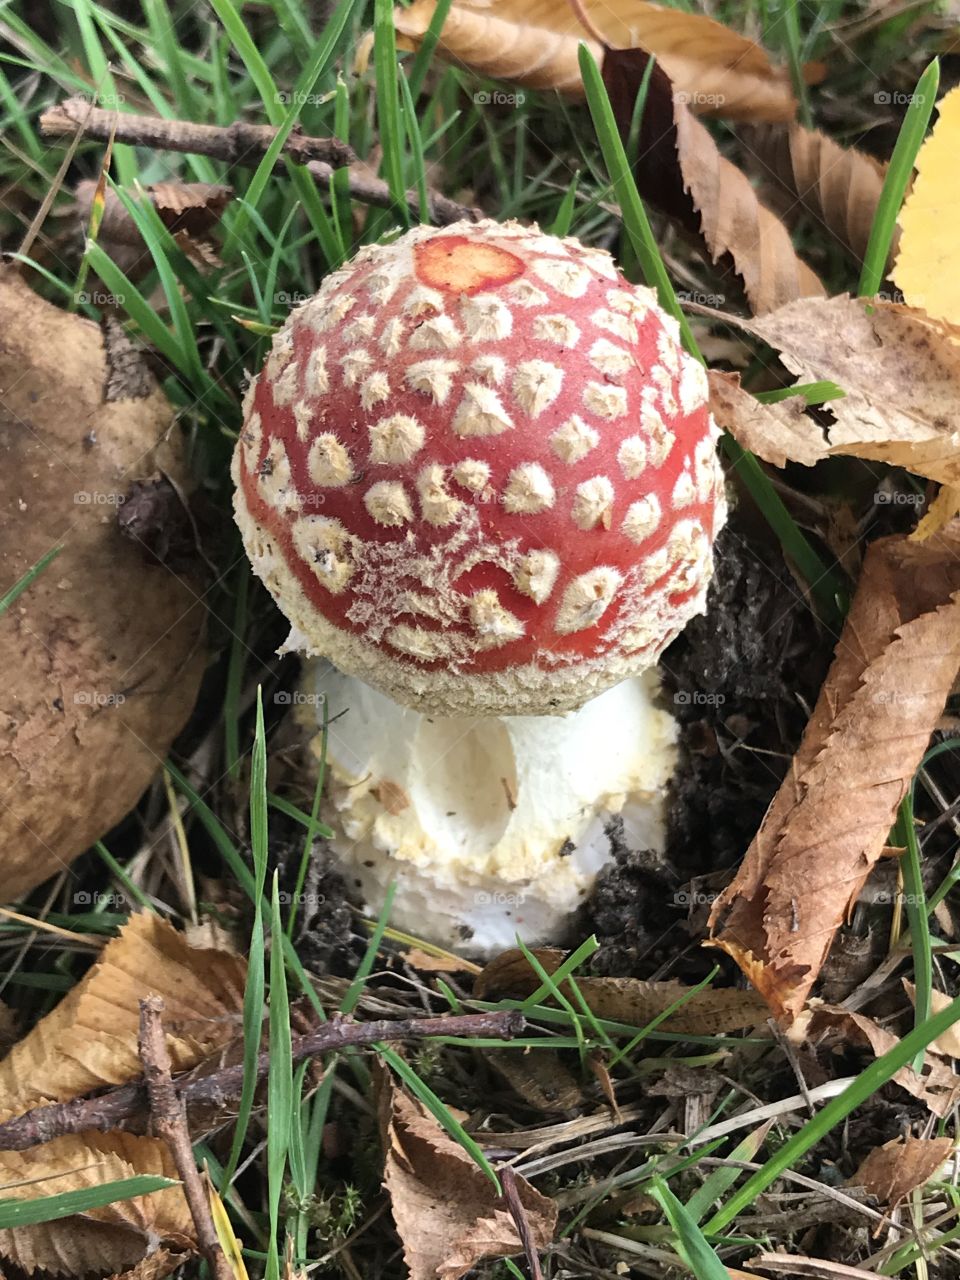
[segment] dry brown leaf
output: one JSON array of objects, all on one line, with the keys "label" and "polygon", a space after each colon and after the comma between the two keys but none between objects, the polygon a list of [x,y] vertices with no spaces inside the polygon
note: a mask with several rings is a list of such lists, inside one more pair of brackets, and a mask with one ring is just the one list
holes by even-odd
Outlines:
[{"label": "dry brown leaf", "polygon": [[802,1255],[770,1251],[761,1253],[747,1260],[745,1265],[751,1268],[751,1280],[756,1280],[754,1271],[771,1271],[777,1275],[801,1277],[801,1280],[875,1280],[876,1272],[823,1259],[812,1258]]},{"label": "dry brown leaf", "polygon": [[583,1092],[577,1079],[552,1049],[528,1050],[521,1054],[509,1049],[487,1051],[484,1058],[534,1110],[549,1114],[562,1113],[578,1107],[583,1102]]},{"label": "dry brown leaf", "polygon": [[179,1253],[164,1248],[160,1248],[148,1254],[132,1268],[121,1273],[115,1273],[106,1280],[162,1280],[180,1267],[187,1259],[188,1255]]},{"label": "dry brown leaf", "polygon": [[741,386],[740,375],[719,370],[708,370],[711,409],[718,424],[730,433],[741,445],[773,465],[782,468],[792,461],[812,466],[830,452],[824,449],[822,433],[806,414],[806,402],[801,394],[772,404],[763,404]]},{"label": "dry brown leaf", "polygon": [[[670,1032],[714,1036],[753,1026],[766,1020],[769,1011],[754,991],[725,988],[707,989],[690,996],[690,988],[677,981],[647,981],[631,978],[577,977],[576,985],[596,1017],[642,1026],[661,1014],[686,995],[684,1003],[663,1024]],[[483,1000],[507,994],[524,999],[542,984],[519,948],[500,954],[486,966],[475,985],[475,995]],[[552,974],[563,960],[565,952],[554,949],[539,949],[533,953],[546,971]],[[569,996],[569,988],[564,984],[560,989]]]},{"label": "dry brown leaf", "polygon": [[[149,186],[145,192],[167,229],[173,233],[185,232],[194,237],[204,237],[217,225],[232,194],[231,187],[202,183],[163,182]],[[99,236],[116,243],[142,248],[144,243],[136,223],[116,191],[109,188],[105,195]],[[75,190],[77,211],[84,225],[88,223],[98,183],[94,180],[81,180]]]},{"label": "dry brown leaf", "polygon": [[[790,1031],[791,1039],[824,1049],[829,1047],[845,1052],[852,1043],[864,1046],[879,1058],[899,1044],[899,1038],[867,1016],[835,1006],[813,1002],[811,1007],[800,1015]],[[926,1105],[933,1114],[942,1117],[950,1113],[960,1097],[960,1079],[946,1062],[928,1049],[924,1058],[922,1074],[918,1074],[910,1067],[901,1068],[892,1078],[897,1084]]]},{"label": "dry brown leaf", "polygon": [[175,1071],[185,1070],[238,1034],[246,967],[244,959],[218,951],[193,949],[169,923],[152,914],[136,914],[104,949],[96,965],[32,1031],[0,1062],[0,1118],[5,1119],[44,1102],[65,1101],[106,1085],[119,1085],[141,1074],[137,1045],[140,999],[153,992],[165,1001],[164,1021]]},{"label": "dry brown leaf", "polygon": [[[640,124],[635,174],[640,195],[674,220],[690,235],[700,238],[721,274],[738,278],[755,314],[770,312],[798,298],[823,296],[825,289],[813,271],[798,257],[787,228],[759,199],[747,176],[722,155],[708,130],[691,112],[659,65],[654,63]],[[608,51],[603,63],[603,76],[620,133],[628,137],[637,94],[650,59],[642,50]]]},{"label": "dry brown leaf", "polygon": [[930,542],[914,543],[898,536],[877,541],[868,550],[856,593],[832,665],[792,765],[759,830],[734,881],[717,900],[711,913],[712,941],[735,959],[778,1016],[797,1016],[820,969],[833,936],[882,852],[891,826],[960,667],[960,525],[954,524]]},{"label": "dry brown leaf", "polygon": [[[489,1179],[463,1150],[416,1101],[388,1079],[381,1080],[380,1109],[385,1157],[384,1179],[411,1280],[457,1280],[483,1259],[515,1255],[523,1248],[515,1226]],[[543,1249],[552,1241],[557,1219],[557,1206],[520,1176],[515,1182],[537,1249]]]},{"label": "dry brown leaf", "polygon": [[[142,1073],[137,1047],[140,1000],[152,992],[165,1001],[164,1023],[176,1071],[189,1069],[237,1035],[245,981],[245,961],[218,950],[194,948],[167,922],[154,914],[133,915],[81,982],[0,1062],[0,1118],[7,1119],[43,1102],[68,1100],[104,1086],[124,1084]],[[180,1187],[47,1224],[0,1233],[0,1253],[28,1270],[43,1269],[70,1275],[134,1267],[158,1241],[178,1251],[192,1248],[192,1221]],[[146,1173],[177,1177],[167,1146],[155,1139],[122,1132],[88,1133],[60,1137],[22,1152],[0,1152],[0,1185],[51,1177],[50,1193]],[[7,1188],[5,1195],[35,1194],[35,1187]]]},{"label": "dry brown leaf", "polygon": [[421,972],[454,973],[476,974],[480,972],[480,966],[473,962],[448,952],[440,954],[429,953],[417,947],[411,947],[402,954],[405,962]]},{"label": "dry brown leaf", "polygon": [[[758,121],[785,121],[795,117],[796,104],[786,70],[774,66],[761,46],[707,16],[638,0],[584,0],[585,11],[596,32],[615,49],[641,47],[655,56],[682,96],[697,113]],[[453,5],[445,21],[438,47],[440,54],[477,73],[534,90],[554,89],[574,99],[584,96],[577,51],[579,43],[585,39],[599,62],[604,50],[589,38],[564,0],[461,0]],[[436,0],[415,0],[411,6],[394,10],[401,47],[416,49],[428,29],[436,7]]]},{"label": "dry brown leaf", "polygon": [[[930,1044],[929,1049],[951,1059],[960,1059],[960,1024],[955,1023]],[[931,1012],[935,1014],[940,1012],[951,1003],[951,997],[939,990],[931,990]],[[916,988],[914,984],[904,978],[903,985],[911,1001],[915,1006]]]},{"label": "dry brown leaf", "polygon": [[924,1186],[938,1171],[954,1150],[953,1140],[949,1138],[924,1139],[909,1136],[894,1139],[871,1151],[862,1162],[848,1184],[865,1188],[883,1206],[889,1211],[914,1190]]},{"label": "dry brown leaf", "polygon": [[[887,168],[873,157],[854,148],[844,148],[822,132],[792,124],[787,129],[771,126],[758,130],[753,140],[755,153],[764,166],[764,175],[773,180],[794,209],[803,208],[814,216],[829,233],[833,235],[858,262],[863,262]],[[891,258],[895,251],[896,238],[891,249]]]},{"label": "dry brown leaf", "polygon": [[[66,1219],[0,1232],[0,1255],[30,1273],[38,1270],[70,1276],[126,1270],[139,1262],[159,1241],[181,1252],[193,1248],[193,1223],[180,1187],[173,1187],[144,1196],[122,1201]],[[177,1180],[178,1175],[167,1146],[157,1139],[116,1132],[64,1136],[24,1152],[0,1152],[0,1194],[7,1198],[30,1199],[145,1174],[155,1174]]]},{"label": "dry brown leaf", "polygon": [[825,430],[788,400],[764,407],[714,376],[716,418],[742,445],[778,467],[787,459],[809,465],[837,453],[900,466],[941,484],[960,484],[960,331],[903,305],[842,297],[827,299],[805,299],[753,320],[724,316],[724,320],[759,337],[779,351],[784,364],[803,382],[830,378],[845,391],[845,397],[827,403],[836,422]]}]

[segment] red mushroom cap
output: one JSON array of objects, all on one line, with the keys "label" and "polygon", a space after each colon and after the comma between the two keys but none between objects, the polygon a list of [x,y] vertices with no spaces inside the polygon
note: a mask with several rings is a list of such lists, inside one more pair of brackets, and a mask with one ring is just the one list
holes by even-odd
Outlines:
[{"label": "red mushroom cap", "polygon": [[321,655],[404,703],[441,714],[538,714],[567,710],[652,663],[703,604],[712,569],[712,544],[726,511],[704,370],[681,349],[677,323],[658,306],[651,291],[626,282],[607,253],[515,223],[484,222],[413,230],[388,245],[366,247],[289,317],[250,393],[233,466],[236,514],[253,565],[294,627],[288,646]]}]

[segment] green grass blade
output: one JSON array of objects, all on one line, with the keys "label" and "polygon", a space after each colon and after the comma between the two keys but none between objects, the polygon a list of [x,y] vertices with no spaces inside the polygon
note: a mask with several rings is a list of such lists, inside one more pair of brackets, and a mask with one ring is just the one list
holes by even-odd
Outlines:
[{"label": "green grass blade", "polygon": [[402,102],[402,116],[405,134],[408,142],[413,163],[415,184],[418,196],[420,222],[428,225],[430,221],[430,211],[423,142],[418,118],[406,78],[401,74],[398,78]]},{"label": "green grass blade", "polygon": [[383,159],[382,167],[394,204],[394,212],[404,226],[409,225],[409,210],[405,199],[406,185],[404,179],[403,126],[400,111],[397,56],[393,12],[393,0],[374,0],[374,63],[376,79],[376,105]]},{"label": "green grass blade", "polygon": [[[123,100],[110,70],[110,65],[104,53],[93,18],[89,0],[72,0],[70,7],[74,14],[80,34],[85,56],[99,105],[109,110],[119,110]],[[136,154],[132,146],[118,145],[115,150],[117,170],[123,185],[131,185],[137,176]]]},{"label": "green grass blade", "polygon": [[653,1033],[664,1022],[701,992],[709,988],[719,971],[718,966],[714,968],[706,977],[683,993],[673,1003],[656,1015],[612,1057],[607,1066],[612,1070],[623,1058],[629,1058],[639,1045]]},{"label": "green grass blade", "polygon": [[249,565],[245,561],[240,566],[235,595],[235,604],[224,696],[224,746],[228,775],[235,780],[239,775],[240,758],[239,733],[240,704],[247,648],[243,638],[246,634],[247,624],[247,606],[250,578]]},{"label": "green grass blade", "polygon": [[117,861],[102,842],[98,840],[93,846],[114,877],[122,886],[132,901],[137,902],[144,910],[154,914],[158,914],[156,907],[147,894],[132,881],[126,871]]},{"label": "green grass blade", "polygon": [[549,233],[561,237],[567,236],[570,232],[576,205],[576,200],[580,175],[578,170],[573,176],[571,183],[565,194],[555,217],[548,229]]},{"label": "green grass blade", "polygon": [[546,975],[543,969],[524,945],[520,943],[520,947],[534,971],[541,979],[541,983],[530,996],[526,997],[519,1006],[525,1013],[549,995],[556,995],[556,988],[587,959],[599,949],[599,943],[595,937],[591,935],[566,958],[551,975]]},{"label": "green grass blade", "polygon": [[[913,794],[911,790],[904,798],[901,805],[896,828],[896,839],[906,848],[901,863],[905,909],[909,926],[914,963],[915,1001],[914,1020],[917,1028],[927,1021],[932,1010],[933,970],[932,945],[921,865],[921,858],[914,814]],[[925,1051],[920,1050],[912,1065],[915,1071],[921,1072]]]},{"label": "green grass blade", "polygon": [[437,0],[428,28],[421,41],[413,62],[409,77],[409,91],[412,99],[415,103],[420,94],[445,22],[452,6],[452,0]]},{"label": "green grass blade", "polygon": [[178,339],[164,324],[149,302],[99,245],[88,241],[86,251],[90,265],[116,299],[118,304],[137,325],[144,336],[176,370],[181,370],[189,367],[189,360]]},{"label": "green grass blade", "polygon": [[268,859],[268,822],[266,781],[267,777],[267,757],[262,700],[262,691],[258,686],[255,734],[251,767],[250,798],[250,826],[252,854],[255,871],[255,906],[261,903],[265,889]]},{"label": "green grass blade", "polygon": [[579,62],[589,108],[611,184],[621,209],[623,225],[648,285],[656,289],[661,306],[677,319],[686,349],[693,353],[698,349],[686,317],[680,307],[657,245],[620,136],[600,70],[589,47],[582,43],[579,48]]},{"label": "green grass blade", "polygon": [[808,92],[803,70],[803,53],[802,49],[797,0],[783,0],[780,16],[784,33],[784,41],[793,89],[798,105],[798,114],[800,122],[805,128],[812,128],[813,123]]},{"label": "green grass blade", "polygon": [[321,748],[316,781],[310,815],[310,823],[305,838],[294,891],[294,897],[290,907],[286,929],[287,938],[293,938],[299,903],[313,851],[314,840],[325,830],[318,820],[319,811],[325,779],[329,731],[328,714],[329,708],[325,695],[319,695],[323,698],[322,709]]},{"label": "green grass blade", "polygon": [[45,553],[0,599],[0,615],[7,611],[11,606],[47,568],[63,549],[62,544],[58,544]]},{"label": "green grass blade", "polygon": [[167,0],[141,0],[143,9],[151,35],[151,49],[155,57],[159,56],[165,63],[166,76],[176,102],[187,118],[198,120],[203,118],[201,101],[190,81],[176,36],[176,26],[167,4]]},{"label": "green grass blade", "polygon": [[796,384],[786,387],[764,392],[751,392],[758,402],[766,404],[778,403],[797,395],[803,396],[807,406],[815,406],[824,404],[836,399],[845,398],[847,393],[837,384],[829,380],[823,380],[802,384]]},{"label": "green grass blade", "polygon": [[225,1195],[237,1169],[252,1112],[257,1082],[257,1064],[260,1048],[265,990],[263,903],[267,864],[268,846],[266,786],[266,769],[267,759],[261,691],[258,687],[255,736],[251,767],[250,802],[250,825],[254,875],[250,877],[254,909],[243,1010],[243,1079],[231,1149],[221,1183],[221,1194]]},{"label": "green grass blade", "polygon": [[[716,1201],[722,1198],[738,1179],[743,1171],[734,1167],[718,1167],[709,1174],[701,1185],[691,1196],[686,1205],[686,1211],[698,1224]],[[763,1142],[770,1125],[769,1121],[742,1139],[732,1151],[729,1157],[731,1161],[753,1161]]]},{"label": "green grass blade", "polygon": [[305,62],[309,59],[311,47],[314,43],[308,20],[300,4],[295,0],[270,0],[271,6],[277,17],[278,24],[286,36],[298,62]]},{"label": "green grass blade", "polygon": [[391,881],[387,888],[383,906],[379,914],[376,926],[369,940],[363,957],[355,975],[340,1005],[340,1012],[345,1015],[352,1013],[361,997],[363,989],[375,962],[389,919],[396,890],[396,881]]},{"label": "green grass blade", "polygon": [[729,1273],[707,1241],[695,1220],[688,1210],[677,1198],[666,1182],[659,1178],[653,1178],[650,1187],[651,1196],[660,1204],[676,1236],[678,1250],[697,1280],[729,1280]]},{"label": "green grass blade", "polygon": [[27,1199],[12,1199],[0,1200],[0,1229],[5,1230],[58,1220],[103,1207],[116,1202],[146,1195],[179,1185],[178,1181],[159,1176],[141,1175],[125,1179],[117,1180],[54,1195]]},{"label": "green grass blade", "polygon": [[904,118],[886,174],[873,222],[859,282],[859,296],[872,297],[877,293],[883,281],[897,220],[934,107],[940,80],[939,59],[934,59],[920,77]]},{"label": "green grass blade", "polygon": [[275,870],[272,888],[271,909],[271,933],[269,1039],[270,1062],[267,1085],[268,1109],[267,1144],[268,1203],[270,1229],[266,1274],[267,1280],[280,1280],[279,1232],[280,1207],[297,1096],[294,1090],[290,1015],[282,941],[284,934],[280,908],[278,874]]},{"label": "green grass blade", "polygon": [[243,22],[240,13],[231,0],[210,0],[211,5],[237,52],[257,90],[269,123],[278,128],[282,123],[284,115],[281,99],[270,71],[252,36]]},{"label": "green grass blade", "polygon": [[766,520],[777,536],[785,553],[790,557],[809,586],[823,620],[834,629],[839,629],[848,606],[847,592],[835,574],[827,568],[801,532],[754,455],[741,446],[726,432],[720,444],[748,490],[758,503]]},{"label": "green grass blade", "polygon": [[[352,7],[351,3],[342,4],[335,17],[340,20],[331,23],[323,38],[316,46],[310,60],[297,80],[287,112],[281,111],[276,134],[260,162],[244,194],[244,202],[234,220],[224,246],[223,255],[228,258],[245,231],[249,210],[257,208],[270,180],[283,147],[299,117],[302,103],[313,93],[316,83],[326,69],[340,34]],[[342,248],[328,219],[325,215],[317,229],[327,261],[336,262],[342,254]],[[284,95],[276,94],[279,105],[284,99]],[[304,175],[312,186],[312,181],[308,175]]]}]

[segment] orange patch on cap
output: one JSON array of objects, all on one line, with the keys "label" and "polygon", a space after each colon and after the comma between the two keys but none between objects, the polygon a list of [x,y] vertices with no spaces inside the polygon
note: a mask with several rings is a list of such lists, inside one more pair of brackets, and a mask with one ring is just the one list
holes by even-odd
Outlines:
[{"label": "orange patch on cap", "polygon": [[416,246],[414,250],[416,276],[424,285],[461,294],[468,294],[506,284],[519,277],[526,268],[519,257],[500,247],[475,241],[463,236],[436,236]]}]

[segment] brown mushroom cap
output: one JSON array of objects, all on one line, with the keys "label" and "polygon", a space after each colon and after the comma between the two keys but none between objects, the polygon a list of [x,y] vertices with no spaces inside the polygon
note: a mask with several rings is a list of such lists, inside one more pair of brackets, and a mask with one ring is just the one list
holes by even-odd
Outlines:
[{"label": "brown mushroom cap", "polygon": [[651,665],[692,615],[702,611],[716,533],[724,520],[723,485],[703,368],[681,348],[677,324],[657,304],[651,291],[628,284],[606,253],[517,224],[488,222],[412,230],[390,245],[368,247],[290,316],[249,396],[234,462],[236,513],[252,563],[293,625],[289,646],[324,655],[399,701],[442,714],[541,714],[576,707],[606,687]]},{"label": "brown mushroom cap", "polygon": [[133,483],[160,470],[180,487],[189,483],[183,452],[171,430],[173,408],[139,360],[110,367],[99,326],[41,300],[12,270],[0,272],[0,566],[5,592],[59,542],[64,549],[0,617],[0,666],[8,675],[3,694],[0,731],[0,901],[11,901],[63,868],[124,817],[137,802],[192,710],[206,661],[203,639],[205,616],[200,584],[145,559],[144,550],[119,531],[117,513]]}]

